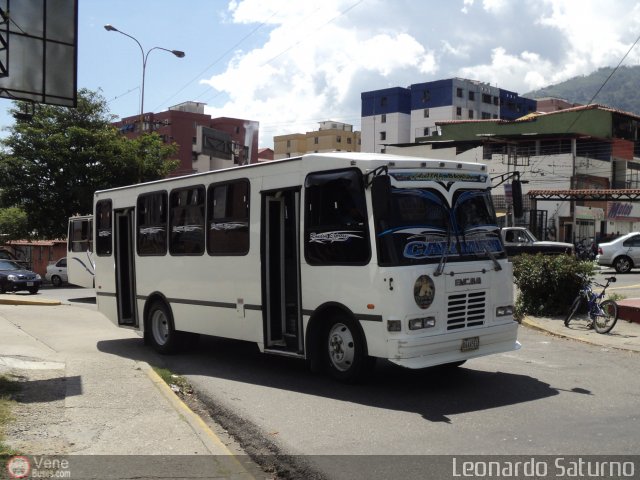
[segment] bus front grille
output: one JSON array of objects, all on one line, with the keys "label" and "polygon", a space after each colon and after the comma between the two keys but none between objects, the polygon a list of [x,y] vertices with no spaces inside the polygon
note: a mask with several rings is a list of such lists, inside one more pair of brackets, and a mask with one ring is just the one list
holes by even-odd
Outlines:
[{"label": "bus front grille", "polygon": [[454,330],[467,328],[481,326],[485,323],[486,313],[486,291],[474,291],[470,292],[450,295],[448,299],[447,326],[447,330]]}]

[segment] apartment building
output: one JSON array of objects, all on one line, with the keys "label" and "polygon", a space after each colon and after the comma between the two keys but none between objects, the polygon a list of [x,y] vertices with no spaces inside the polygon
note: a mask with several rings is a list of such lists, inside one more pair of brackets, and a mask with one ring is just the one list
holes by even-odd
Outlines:
[{"label": "apartment building", "polygon": [[166,111],[155,113],[145,113],[142,117],[138,115],[124,118],[114,124],[121,132],[129,137],[134,137],[146,132],[156,132],[167,143],[176,142],[179,147],[177,156],[180,163],[170,176],[178,176],[258,162],[258,145],[259,123],[255,121],[224,117],[213,118],[204,112],[205,103],[188,101],[171,107]]},{"label": "apartment building", "polygon": [[449,120],[483,120],[498,119],[513,120],[536,110],[536,101],[519,96],[517,93],[496,87],[484,82],[459,78],[441,80],[413,84],[408,87],[395,87],[361,93],[361,109],[362,151],[375,152],[383,152],[386,145],[392,144],[413,143],[419,137],[439,135],[437,122]]},{"label": "apartment building", "polygon": [[349,124],[333,121],[324,121],[319,123],[319,130],[303,133],[297,133],[285,135],[274,136],[274,159],[279,159],[295,157],[308,153],[315,153],[339,151],[355,152],[360,151],[360,131],[353,131],[353,126]]}]

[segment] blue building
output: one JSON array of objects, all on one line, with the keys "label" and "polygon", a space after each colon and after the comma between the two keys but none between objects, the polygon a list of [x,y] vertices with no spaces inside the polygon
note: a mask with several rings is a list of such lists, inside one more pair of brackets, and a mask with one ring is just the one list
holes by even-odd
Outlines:
[{"label": "blue building", "polygon": [[459,120],[487,120],[496,119],[513,120],[536,110],[536,101],[519,96],[517,93],[495,87],[483,82],[458,78],[413,84],[406,88],[396,87],[361,93],[361,151],[382,152],[387,144],[412,143],[418,138],[437,135],[436,122]]}]

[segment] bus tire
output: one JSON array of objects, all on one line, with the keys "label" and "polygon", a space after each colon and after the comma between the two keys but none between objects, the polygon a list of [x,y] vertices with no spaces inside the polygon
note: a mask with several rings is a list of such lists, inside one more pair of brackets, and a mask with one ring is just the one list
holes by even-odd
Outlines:
[{"label": "bus tire", "polygon": [[147,337],[152,347],[160,354],[168,354],[175,353],[178,347],[179,341],[179,336],[175,329],[170,309],[163,301],[154,301],[149,308],[147,316],[147,326],[149,330],[149,335]]},{"label": "bus tire", "polygon": [[362,379],[368,373],[372,370],[375,360],[367,355],[365,339],[362,332],[355,320],[343,314],[335,315],[329,323],[324,336],[324,349],[327,369],[332,378],[348,383],[352,383]]}]

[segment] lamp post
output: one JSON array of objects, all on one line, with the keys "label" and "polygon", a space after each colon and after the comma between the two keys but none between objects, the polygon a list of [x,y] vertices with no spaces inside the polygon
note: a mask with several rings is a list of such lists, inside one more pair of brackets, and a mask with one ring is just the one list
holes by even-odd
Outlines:
[{"label": "lamp post", "polygon": [[147,60],[151,51],[156,50],[162,50],[171,53],[179,58],[183,58],[186,54],[182,51],[178,50],[172,50],[161,47],[153,47],[145,52],[140,42],[134,37],[120,30],[109,24],[104,25],[105,30],[117,32],[130,38],[136,42],[140,49],[142,57],[142,75],[141,92],[140,115],[140,131],[142,131],[143,124],[144,106],[145,78]]}]

